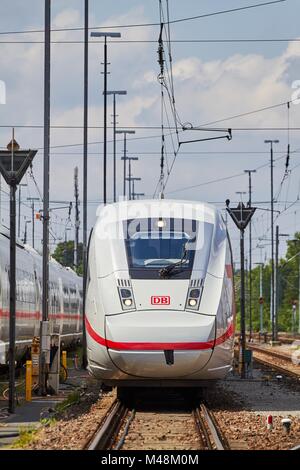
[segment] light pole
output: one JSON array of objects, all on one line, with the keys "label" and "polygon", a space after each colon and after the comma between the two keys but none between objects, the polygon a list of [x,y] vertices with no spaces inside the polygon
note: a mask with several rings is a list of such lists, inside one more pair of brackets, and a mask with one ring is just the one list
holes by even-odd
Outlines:
[{"label": "light pole", "polygon": [[[249,342],[252,338],[252,221],[250,221],[249,226],[249,331]],[[251,177],[252,173],[256,173],[256,170],[244,170],[244,172],[248,174],[249,178],[249,200],[248,204],[250,208],[252,204],[252,179]]]},{"label": "light pole", "polygon": [[127,134],[131,135],[135,134],[135,131],[133,130],[118,130],[117,129],[116,134],[123,134],[124,136],[124,151],[122,160],[124,161],[123,172],[123,194],[124,200],[126,197],[126,170],[127,150]]},{"label": "light pole", "polygon": [[35,198],[31,197],[26,199],[31,202],[32,216],[32,247],[35,248],[35,201],[38,202],[41,200],[39,198]]},{"label": "light pole", "polygon": [[18,237],[20,240],[21,232],[21,188],[23,187],[27,187],[27,184],[19,184],[18,207]]},{"label": "light pole", "polygon": [[45,0],[45,17],[44,22],[45,26],[44,39],[44,145],[43,188],[43,214],[42,218],[43,224],[43,249],[42,272],[42,320],[40,324],[40,350],[39,373],[39,394],[45,396],[47,393],[47,377],[48,367],[50,363],[50,353],[48,345],[49,333],[49,218],[50,220],[49,205],[50,175],[50,105],[51,95],[50,96],[51,86],[51,0]]},{"label": "light pole", "polygon": [[82,365],[83,369],[87,368],[86,336],[85,323],[85,297],[86,289],[87,255],[87,188],[88,166],[88,90],[89,80],[88,81],[89,70],[89,0],[84,0],[84,101],[83,124],[83,266],[82,289],[83,294],[82,311]]},{"label": "light pole", "polygon": [[90,37],[100,37],[104,38],[104,88],[103,92],[104,100],[104,138],[103,143],[104,141],[103,154],[103,203],[106,204],[107,202],[107,64],[108,66],[107,57],[107,37],[114,38],[120,38],[121,34],[117,32],[92,32]]},{"label": "light pole", "polygon": [[21,150],[14,138],[14,129],[13,131],[12,140],[8,145],[6,151],[0,151],[0,171],[7,184],[10,186],[10,267],[9,271],[10,291],[10,299],[9,303],[10,307],[9,320],[9,404],[8,408],[10,413],[15,413],[15,347],[16,313],[16,192],[17,186],[21,181],[28,168],[37,152],[36,150]]},{"label": "light pole", "polygon": [[113,95],[113,199],[115,203],[116,201],[116,149],[116,126],[117,122],[116,105],[116,95],[127,95],[127,91],[123,90],[117,90],[119,91],[113,90],[115,91],[107,91],[107,95]]},{"label": "light pole", "polygon": [[271,168],[271,309],[272,331],[272,341],[276,341],[275,326],[275,295],[274,297],[275,291],[275,282],[274,259],[274,202],[273,177],[274,163],[273,148],[273,144],[279,143],[279,140],[266,140],[264,141],[266,144],[270,144]]}]

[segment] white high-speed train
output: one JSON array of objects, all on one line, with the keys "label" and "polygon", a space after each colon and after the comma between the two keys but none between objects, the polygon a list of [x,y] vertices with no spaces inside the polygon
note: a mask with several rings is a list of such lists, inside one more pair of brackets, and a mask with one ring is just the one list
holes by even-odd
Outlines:
[{"label": "white high-speed train", "polygon": [[226,227],[220,213],[212,206],[206,204],[171,200],[140,200],[113,204],[99,209],[96,223],[90,238],[89,247],[86,310],[88,369],[106,386],[196,386],[224,378],[232,367],[235,309],[233,282],[232,253]]},{"label": "white high-speed train", "polygon": [[[16,255],[16,357],[19,362],[31,344],[33,337],[39,335],[42,307],[42,258],[34,249],[17,241]],[[66,347],[72,342],[80,341],[82,334],[82,280],[75,272],[63,267],[53,259],[49,264],[49,317],[52,333],[60,334],[62,341]],[[0,225],[0,366],[7,364],[8,357],[9,335],[9,247],[10,242],[8,230]]]}]

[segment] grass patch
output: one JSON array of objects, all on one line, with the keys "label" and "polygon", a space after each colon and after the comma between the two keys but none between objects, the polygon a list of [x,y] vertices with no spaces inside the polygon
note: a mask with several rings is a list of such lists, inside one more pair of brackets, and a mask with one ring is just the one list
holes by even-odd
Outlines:
[{"label": "grass patch", "polygon": [[10,446],[7,448],[12,449],[22,449],[26,448],[33,442],[38,431],[38,429],[32,428],[28,428],[24,429],[24,428],[20,430],[20,435],[18,439]]},{"label": "grass patch", "polygon": [[58,415],[62,414],[65,410],[73,405],[78,404],[80,400],[80,392],[78,391],[74,391],[62,402],[57,404],[55,408],[56,415]]}]

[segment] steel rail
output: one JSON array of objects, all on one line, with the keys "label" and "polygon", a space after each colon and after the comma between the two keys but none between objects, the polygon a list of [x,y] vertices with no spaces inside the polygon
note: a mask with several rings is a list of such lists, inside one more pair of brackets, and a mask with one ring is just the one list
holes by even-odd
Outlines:
[{"label": "steel rail", "polygon": [[266,349],[256,345],[250,344],[249,347],[251,349],[254,351],[270,356],[276,358],[284,360],[288,362],[292,362],[292,357],[284,353],[281,353],[277,351],[269,350],[271,349]]},{"label": "steel rail", "polygon": [[109,448],[113,440],[119,431],[120,427],[125,416],[127,412],[127,408],[118,400],[116,400],[111,407],[106,417],[94,435],[86,448],[88,450],[104,450]]},{"label": "steel rail", "polygon": [[193,410],[193,415],[195,423],[203,449],[213,450],[212,449],[213,447],[207,430],[199,409],[200,408],[195,408],[197,409]]},{"label": "steel rail", "polygon": [[201,404],[200,407],[204,417],[206,421],[206,423],[212,436],[213,440],[217,450],[227,450],[231,449],[226,438],[222,432],[212,412],[203,404]]},{"label": "steel rail", "polygon": [[298,380],[300,379],[300,370],[299,373],[298,373],[291,370],[278,365],[267,361],[263,359],[259,358],[255,356],[254,358],[256,362],[257,362],[270,369],[272,369],[276,370],[284,375],[289,376]]}]

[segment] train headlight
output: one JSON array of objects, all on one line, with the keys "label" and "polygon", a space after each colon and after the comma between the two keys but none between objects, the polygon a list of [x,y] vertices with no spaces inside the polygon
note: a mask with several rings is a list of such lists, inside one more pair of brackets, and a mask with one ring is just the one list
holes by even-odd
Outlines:
[{"label": "train headlight", "polygon": [[129,288],[119,287],[119,293],[121,304],[123,310],[131,310],[135,308],[135,306],[132,289],[131,287]]},{"label": "train headlight", "polygon": [[161,229],[165,227],[165,222],[162,218],[158,218],[160,219],[157,221],[157,227]]},{"label": "train headlight", "polygon": [[188,292],[186,304],[186,309],[194,310],[198,310],[199,308],[201,298],[202,290],[203,286],[199,284],[199,287],[190,287]]}]

